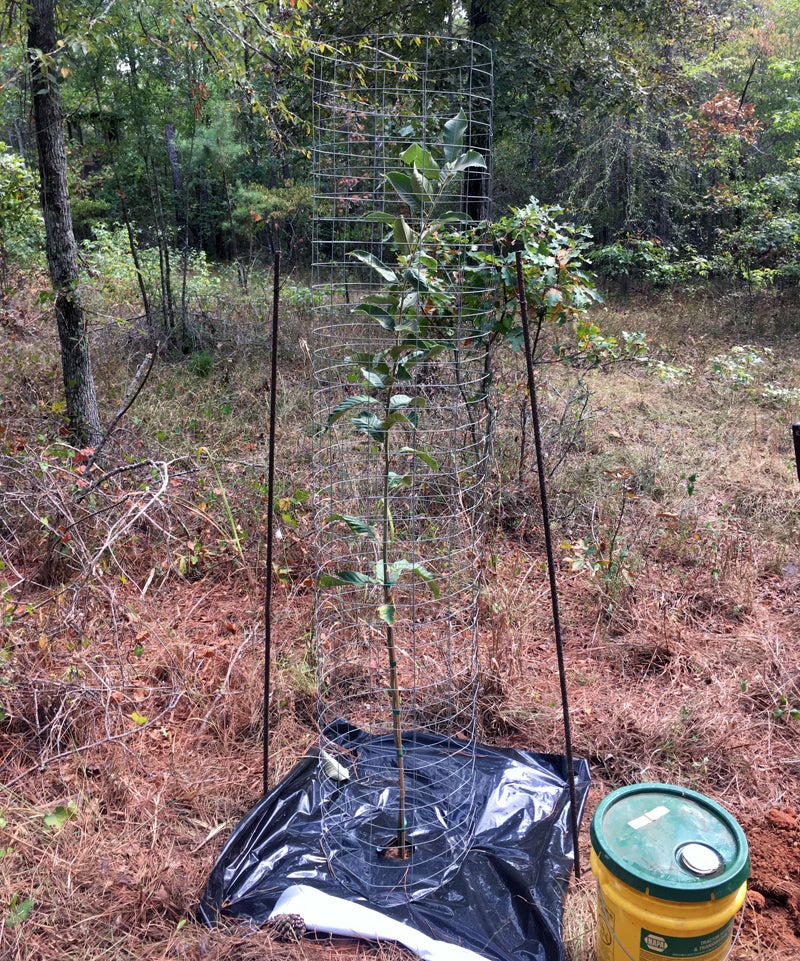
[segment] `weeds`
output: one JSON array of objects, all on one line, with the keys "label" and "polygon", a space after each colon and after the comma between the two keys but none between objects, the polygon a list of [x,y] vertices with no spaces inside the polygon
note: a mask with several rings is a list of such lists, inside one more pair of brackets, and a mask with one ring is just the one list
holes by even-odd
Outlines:
[{"label": "weeds", "polygon": [[188,359],[186,365],[189,372],[200,378],[206,378],[210,376],[214,368],[214,354],[210,349],[205,348],[202,350],[193,352]]}]

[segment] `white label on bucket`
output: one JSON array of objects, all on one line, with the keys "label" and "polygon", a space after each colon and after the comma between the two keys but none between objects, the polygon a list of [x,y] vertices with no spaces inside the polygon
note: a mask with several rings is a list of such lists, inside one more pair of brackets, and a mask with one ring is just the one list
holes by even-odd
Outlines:
[{"label": "white label on bucket", "polygon": [[663,805],[655,808],[645,813],[639,817],[633,820],[628,822],[629,826],[634,830],[638,830],[658,820],[668,813],[669,809]]}]

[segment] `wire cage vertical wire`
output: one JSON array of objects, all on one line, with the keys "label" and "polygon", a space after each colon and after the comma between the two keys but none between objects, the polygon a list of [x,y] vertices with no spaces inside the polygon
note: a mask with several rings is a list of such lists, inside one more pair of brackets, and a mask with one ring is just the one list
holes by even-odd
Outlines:
[{"label": "wire cage vertical wire", "polygon": [[[335,874],[360,895],[384,904],[418,897],[456,872],[473,830],[477,675],[477,628],[486,472],[491,427],[489,347],[483,309],[490,295],[474,265],[489,204],[492,89],[491,54],[484,46],[463,40],[394,36],[345,41],[326,47],[314,57],[314,176],[313,279],[317,303],[312,340],[315,422],[313,464],[319,584],[315,616],[317,648],[324,852]],[[431,202],[425,215],[408,190],[419,188]]]}]

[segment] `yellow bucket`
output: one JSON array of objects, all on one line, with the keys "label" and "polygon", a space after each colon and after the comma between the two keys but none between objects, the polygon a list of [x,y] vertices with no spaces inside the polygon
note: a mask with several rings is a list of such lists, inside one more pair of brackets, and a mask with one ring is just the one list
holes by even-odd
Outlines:
[{"label": "yellow bucket", "polygon": [[591,823],[591,865],[597,881],[597,961],[723,961],[731,951],[735,916],[743,905],[750,868],[747,840],[736,820],[717,803],[697,792],[662,784],[642,784],[622,788],[603,799]]}]

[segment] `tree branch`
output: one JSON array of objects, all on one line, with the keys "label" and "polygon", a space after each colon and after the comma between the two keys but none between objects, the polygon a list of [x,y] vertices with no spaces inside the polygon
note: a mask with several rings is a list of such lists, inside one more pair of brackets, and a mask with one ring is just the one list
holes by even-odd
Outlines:
[{"label": "tree branch", "polygon": [[749,86],[752,80],[755,68],[758,62],[758,57],[753,62],[751,66],[747,80],[742,91],[737,110],[737,114],[742,111]]},{"label": "tree branch", "polygon": [[144,386],[153,368],[156,354],[159,345],[157,344],[156,349],[146,355],[129,386],[123,399],[122,403],[101,440],[87,461],[84,474],[87,474],[95,463],[100,453],[122,417],[134,402]]}]

